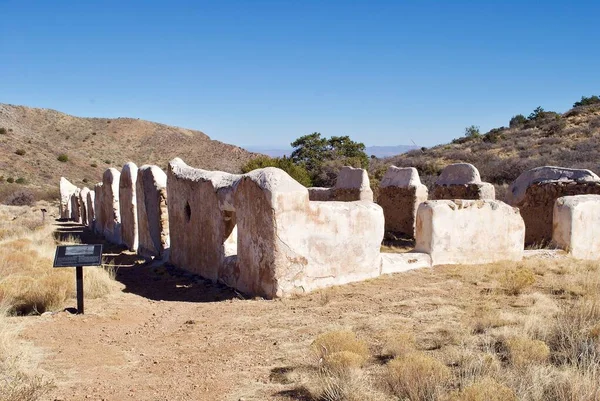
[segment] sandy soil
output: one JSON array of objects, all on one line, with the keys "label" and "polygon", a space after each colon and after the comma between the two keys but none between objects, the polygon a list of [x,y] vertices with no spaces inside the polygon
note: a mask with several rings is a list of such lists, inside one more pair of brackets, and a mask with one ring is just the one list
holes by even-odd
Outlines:
[{"label": "sandy soil", "polygon": [[[45,399],[54,400],[271,400],[307,399],[287,377],[297,367],[307,363],[309,346],[316,336],[329,330],[345,328],[356,331],[360,337],[367,339],[375,356],[379,352],[384,334],[394,327],[403,327],[422,332],[426,340],[428,330],[441,324],[446,330],[464,316],[466,304],[483,291],[476,284],[466,285],[442,269],[427,269],[382,277],[364,282],[329,289],[292,299],[278,300],[244,299],[236,292],[177,270],[136,263],[136,256],[108,249],[119,268],[116,279],[122,283],[122,290],[102,299],[86,300],[86,315],[77,315],[61,312],[46,316],[20,318],[26,324],[21,336],[43,351],[42,369],[55,381],[56,387]],[[60,234],[77,234],[80,230],[76,227],[62,225]],[[88,242],[94,242],[94,238],[83,238]]]}]

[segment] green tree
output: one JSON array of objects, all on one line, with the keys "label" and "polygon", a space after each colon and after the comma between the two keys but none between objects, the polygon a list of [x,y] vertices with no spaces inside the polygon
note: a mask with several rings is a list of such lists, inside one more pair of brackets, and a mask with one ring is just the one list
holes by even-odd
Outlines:
[{"label": "green tree", "polygon": [[538,106],[528,117],[529,120],[536,120],[545,117],[546,113],[544,109],[540,106]]},{"label": "green tree", "polygon": [[581,100],[573,104],[573,107],[585,106],[595,104],[599,104],[600,102],[600,97],[596,95],[593,95],[589,97],[582,96]]},{"label": "green tree", "polygon": [[509,123],[509,127],[512,128],[525,124],[527,121],[527,119],[524,115],[520,114],[519,114],[512,117]]},{"label": "green tree", "polygon": [[343,166],[347,165],[355,167],[367,168],[369,164],[369,158],[365,151],[365,144],[351,140],[349,136],[333,136],[329,139],[322,137],[320,133],[314,131],[314,133],[300,137],[290,145],[295,148],[291,155],[291,159],[294,163],[304,166],[308,172],[314,185],[319,186],[332,186],[339,171]]},{"label": "green tree", "polygon": [[465,128],[465,137],[470,138],[477,138],[481,137],[480,128],[479,126],[472,125]]},{"label": "green tree", "polygon": [[308,187],[312,184],[310,176],[307,170],[303,166],[295,164],[290,158],[285,157],[279,158],[280,157],[273,158],[266,156],[259,156],[247,162],[242,168],[242,172],[246,173],[256,169],[271,167],[276,167],[281,169],[288,173],[290,176],[303,185]]}]

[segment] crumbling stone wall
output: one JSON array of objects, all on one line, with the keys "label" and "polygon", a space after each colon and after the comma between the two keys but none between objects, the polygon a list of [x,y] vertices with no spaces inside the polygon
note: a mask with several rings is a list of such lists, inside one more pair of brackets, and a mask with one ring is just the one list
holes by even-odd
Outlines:
[{"label": "crumbling stone wall", "polygon": [[395,166],[390,166],[386,172],[381,182],[377,202],[382,208],[385,216],[385,231],[402,234],[407,236],[414,237],[415,233],[415,223],[418,205],[428,199],[428,191],[426,186],[421,183],[417,170],[414,168],[399,168]]},{"label": "crumbling stone wall", "polygon": [[90,190],[87,195],[86,202],[87,206],[88,222],[88,228],[92,231],[94,231],[95,219],[95,192],[94,190]]},{"label": "crumbling stone wall", "polygon": [[595,260],[600,259],[600,195],[578,195],[572,196],[561,197],[556,200],[553,211],[553,243],[559,247],[566,250],[574,257],[578,259]]},{"label": "crumbling stone wall", "polygon": [[489,263],[501,260],[521,260],[524,248],[525,225],[517,209],[499,201],[491,200],[436,200],[422,203],[419,207],[417,214],[416,243],[415,251],[427,253],[431,256],[432,264],[470,264]]},{"label": "crumbling stone wall", "polygon": [[526,229],[525,242],[527,245],[548,243],[552,238],[553,224],[553,216],[554,204],[559,197],[590,194],[600,194],[600,182],[551,181],[545,181],[532,184],[527,188],[524,196],[518,204],[521,214],[525,222]]},{"label": "crumbling stone wall", "polygon": [[104,224],[105,218],[104,213],[104,209],[102,205],[103,197],[103,183],[97,183],[94,187],[94,207],[95,215],[94,228],[94,232],[99,235],[103,235]]},{"label": "crumbling stone wall", "polygon": [[193,271],[212,280],[222,282],[245,293],[272,298],[380,275],[382,262],[379,250],[383,234],[383,210],[373,203],[309,202],[308,190],[281,170],[274,168],[261,169],[242,175],[214,172],[191,168],[178,158],[169,163],[167,185],[169,216],[171,231],[170,262],[177,266]]},{"label": "crumbling stone wall", "polygon": [[77,191],[77,187],[68,181],[65,177],[61,177],[59,182],[60,202],[60,213],[61,219],[71,219],[71,215],[72,203],[71,196]]},{"label": "crumbling stone wall", "polygon": [[342,284],[378,276],[381,272],[380,246],[384,232],[384,222],[383,211],[379,205],[367,202],[309,202],[308,190],[280,169],[266,168],[246,173],[235,186],[235,202],[238,226],[238,242],[237,265],[234,271],[227,275],[224,282],[242,291],[270,298],[308,291],[323,287]]},{"label": "crumbling stone wall", "polygon": [[119,184],[119,204],[121,220],[121,232],[122,242],[130,251],[137,252],[138,244],[138,218],[136,192],[136,184],[138,172],[137,166],[133,162],[128,162],[123,167],[120,175]]},{"label": "crumbling stone wall", "polygon": [[75,221],[73,222],[81,223],[81,215],[80,194],[80,190],[81,189],[77,188],[76,189],[71,195],[70,200],[71,205],[70,208],[70,220]]},{"label": "crumbling stone wall", "polygon": [[373,201],[373,193],[370,187],[370,183],[367,171],[363,169],[344,166],[340,171],[337,177],[335,186],[331,188],[314,187],[308,188],[310,200],[319,201],[343,201],[347,202],[354,201]]},{"label": "crumbling stone wall", "polygon": [[109,168],[103,173],[102,198],[101,205],[102,209],[103,225],[102,232],[106,240],[115,244],[122,244],[121,233],[121,223],[119,199],[119,190],[120,172],[114,168]]},{"label": "crumbling stone wall", "polygon": [[89,215],[88,211],[87,198],[90,191],[88,187],[83,187],[79,193],[79,198],[78,200],[80,205],[81,213],[81,223],[86,226],[89,224],[88,219],[88,215]]},{"label": "crumbling stone wall", "polygon": [[139,234],[138,254],[145,257],[168,258],[167,252],[170,247],[170,237],[167,200],[167,176],[160,168],[154,165],[145,165],[140,167],[137,173],[136,188],[138,230]]},{"label": "crumbling stone wall", "polygon": [[171,231],[171,238],[170,261],[175,265],[197,273],[216,282],[219,278],[219,271],[223,265],[226,257],[226,251],[225,242],[231,234],[236,223],[236,215],[233,203],[233,187],[240,176],[222,172],[216,172],[193,168],[184,163],[181,159],[176,158],[169,163],[167,182],[169,225],[179,229]]},{"label": "crumbling stone wall", "polygon": [[495,189],[493,185],[489,183],[482,182],[480,176],[479,172],[476,167],[468,163],[457,163],[449,165],[443,169],[435,184],[432,198],[437,200],[468,199],[476,200],[479,199],[495,199]]}]

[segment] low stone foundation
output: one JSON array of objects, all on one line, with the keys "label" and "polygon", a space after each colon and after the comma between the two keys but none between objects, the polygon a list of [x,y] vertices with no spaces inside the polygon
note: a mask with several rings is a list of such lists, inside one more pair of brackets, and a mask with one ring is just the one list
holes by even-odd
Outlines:
[{"label": "low stone foundation", "polygon": [[472,264],[489,263],[501,260],[522,260],[524,245],[525,226],[518,210],[500,201],[488,200],[436,200],[422,203],[419,207],[417,214],[416,245],[415,251],[427,253],[431,256],[432,264]]},{"label": "low stone foundation", "polygon": [[525,242],[527,245],[536,244],[542,244],[550,242],[552,238],[554,205],[556,201],[559,197],[589,194],[600,194],[600,182],[582,182],[580,183],[572,181],[546,181],[533,184],[528,187],[522,200],[518,206],[525,223],[526,229]]},{"label": "low stone foundation", "polygon": [[553,241],[558,247],[567,251],[574,257],[578,259],[596,260],[600,259],[600,195],[579,195],[577,196],[569,196],[558,198],[555,203],[553,215],[554,222],[553,233]]},{"label": "low stone foundation", "polygon": [[427,187],[421,184],[416,168],[399,168],[394,166],[390,166],[382,180],[378,196],[377,203],[382,207],[385,218],[385,232],[401,233],[410,237],[414,237],[415,233],[415,223],[418,206],[428,198],[428,192]]},{"label": "low stone foundation", "polygon": [[488,199],[492,200],[495,199],[495,189],[493,185],[489,183],[479,183],[475,184],[465,184],[443,185],[436,185],[433,192],[432,199],[439,200],[445,200],[462,199],[469,200]]}]

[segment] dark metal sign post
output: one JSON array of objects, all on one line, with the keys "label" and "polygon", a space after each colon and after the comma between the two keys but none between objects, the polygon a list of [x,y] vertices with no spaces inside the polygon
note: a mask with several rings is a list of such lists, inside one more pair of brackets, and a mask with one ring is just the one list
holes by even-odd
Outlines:
[{"label": "dark metal sign post", "polygon": [[84,314],[83,274],[83,266],[97,266],[101,265],[102,259],[102,245],[76,245],[58,246],[56,250],[54,262],[54,267],[76,267],[77,310],[77,314]]}]

